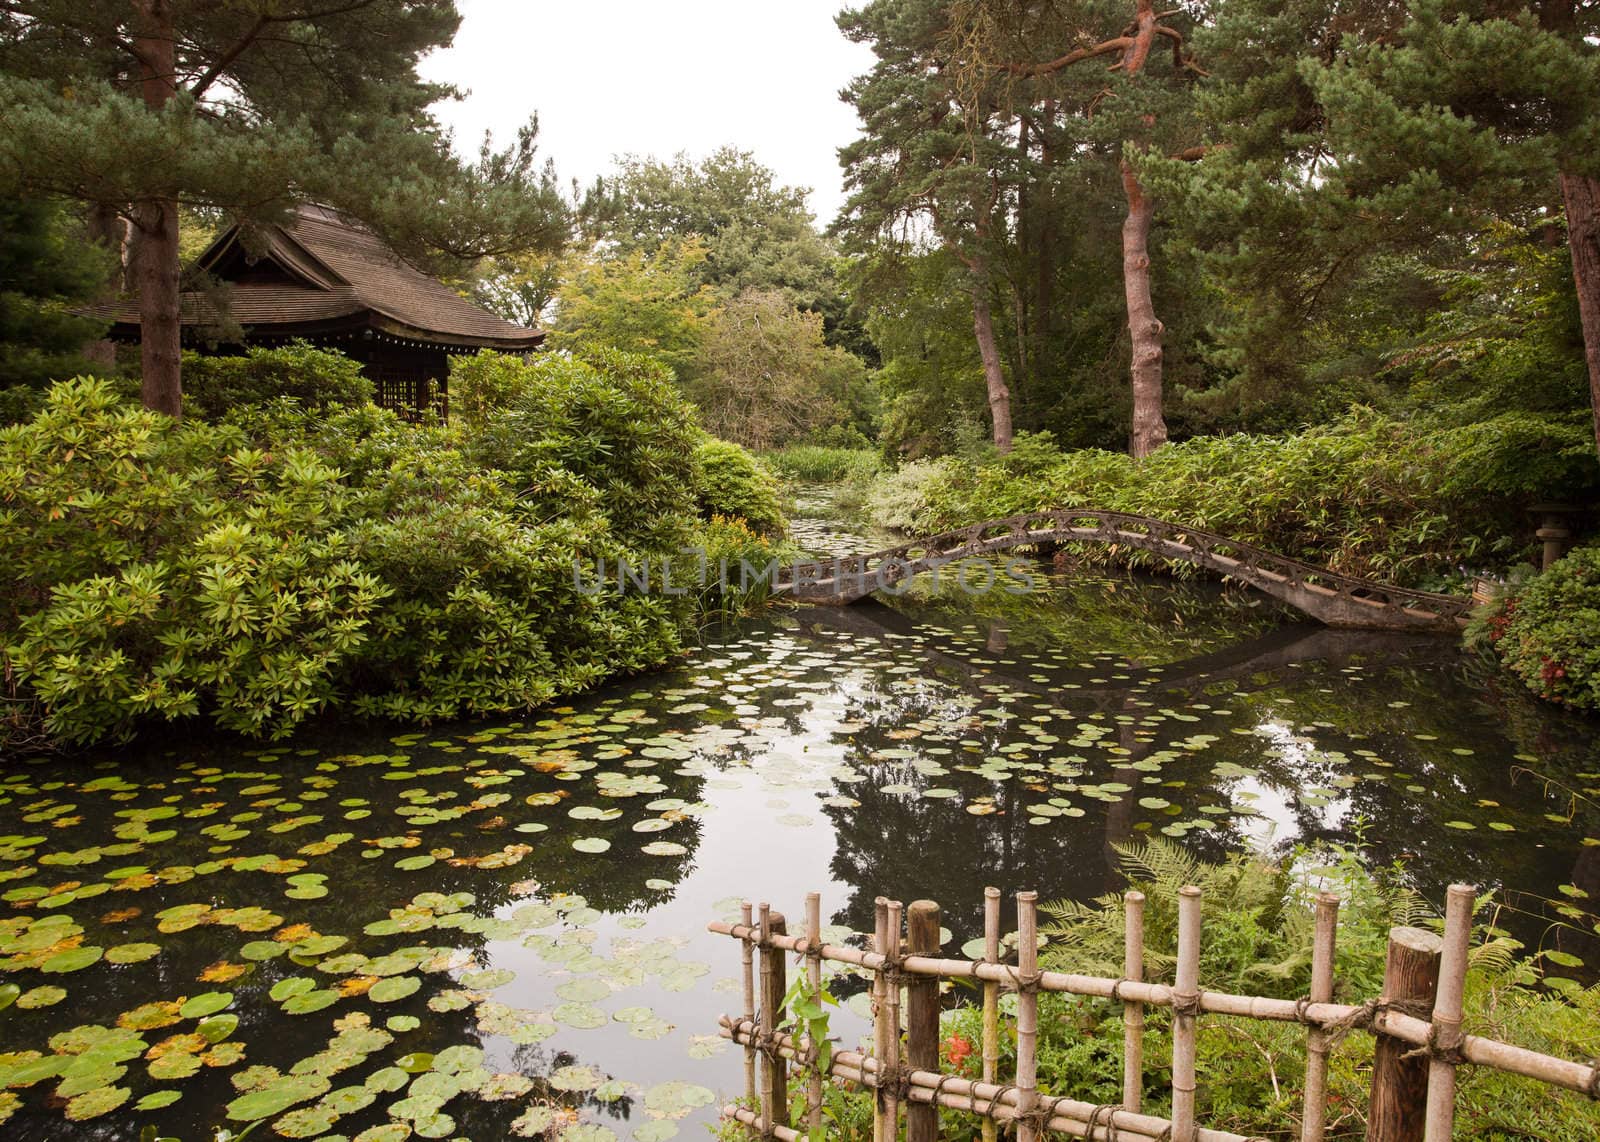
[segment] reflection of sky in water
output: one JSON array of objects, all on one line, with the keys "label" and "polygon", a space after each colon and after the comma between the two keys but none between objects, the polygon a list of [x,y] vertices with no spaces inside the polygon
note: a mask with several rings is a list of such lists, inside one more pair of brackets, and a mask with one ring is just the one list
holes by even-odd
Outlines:
[{"label": "reflection of sky in water", "polygon": [[[517,973],[484,997],[547,1025],[577,979],[606,978],[628,983],[593,1002],[607,1018],[591,1030],[564,1026],[533,1047],[475,1030],[471,1013],[430,1012],[425,1002],[456,983],[431,975],[414,1001],[386,1007],[350,999],[320,1015],[283,1018],[263,994],[271,981],[298,970],[281,959],[234,985],[252,1059],[285,1067],[327,1040],[330,1019],[354,1011],[419,1014],[425,1027],[402,1035],[385,1055],[481,1040],[491,1067],[546,1077],[561,1066],[589,1065],[627,1085],[627,1117],[587,1103],[587,1119],[625,1136],[651,1120],[643,1095],[661,1084],[687,1080],[724,1099],[742,1092],[740,1053],[714,1040],[717,1015],[741,1008],[739,945],[704,932],[707,921],[732,917],[739,897],[766,898],[798,924],[806,891],[822,892],[825,922],[866,928],[874,895],[940,900],[955,946],[978,934],[984,885],[1084,900],[1119,886],[1115,846],[1164,832],[1204,856],[1343,840],[1357,817],[1372,821],[1377,860],[1405,857],[1425,892],[1462,877],[1541,892],[1577,876],[1587,818],[1573,828],[1545,819],[1555,803],[1535,781],[1511,782],[1506,758],[1518,753],[1565,772],[1596,768],[1590,730],[1487,689],[1446,643],[1387,641],[1296,627],[1210,586],[1120,580],[1115,591],[1059,579],[1047,598],[973,601],[916,591],[889,607],[802,612],[717,633],[683,669],[626,681],[495,737],[464,726],[394,739],[394,731],[350,732],[304,756],[240,763],[237,747],[187,748],[180,762],[276,770],[284,798],[324,807],[325,824],[278,838],[259,830],[231,852],[285,854],[337,826],[365,838],[415,831],[423,843],[478,855],[518,841],[534,849],[516,868],[387,871],[400,854],[308,856],[306,871],[332,873],[329,901],[289,901],[264,873],[192,881],[140,894],[146,912],[199,899],[264,906],[352,938],[352,948],[371,956],[415,942],[473,948],[480,963]],[[172,994],[197,993],[196,971],[251,938],[213,927],[151,938],[165,949],[150,969],[60,977],[69,997],[53,1009],[6,1013],[0,1051],[40,1045],[53,1031]],[[363,937],[362,928],[445,878],[480,897],[473,909],[511,925],[526,903],[583,896],[599,911],[580,926],[595,961],[575,970],[543,954],[560,924],[473,940],[441,926],[415,936]],[[104,792],[41,789],[0,803],[0,837],[46,831],[58,849],[105,843],[118,811],[182,791],[178,784],[119,800]],[[205,820],[174,820],[177,836],[144,854],[71,869],[0,860],[0,869],[30,867],[5,886],[95,878],[117,863],[201,862],[215,853]],[[192,1137],[234,1094],[221,1074],[201,1074],[177,1107],[134,1117]],[[19,1137],[110,1139],[129,1125],[126,1115],[75,1125],[38,1105],[49,1084],[31,1090]],[[452,822],[418,825],[398,812],[414,788],[459,808],[493,790],[513,795]],[[510,1117],[461,1095],[448,1105],[464,1137],[503,1137]],[[388,765],[319,767],[318,755],[412,754],[404,781],[383,780]],[[63,907],[97,943],[145,937],[102,930],[103,898]],[[480,759],[522,775],[477,790],[446,768]],[[67,828],[19,819],[53,797],[72,800],[84,822]],[[655,775],[667,791],[606,798],[601,779]],[[672,1028],[658,1038],[638,1039],[615,1014],[640,1006]],[[567,776],[537,772],[540,758],[561,749],[595,766]],[[371,801],[373,818],[343,827],[330,808],[352,793]],[[683,800],[682,820],[646,833],[654,798]],[[705,1106],[673,1121],[690,1137],[715,1115]],[[669,969],[627,978],[643,948]],[[684,855],[648,856],[642,846],[661,838],[686,846]],[[571,845],[584,836],[608,839],[609,851],[582,857]],[[614,822],[570,817],[583,806],[623,810]],[[57,764],[51,774],[85,782],[101,773]],[[866,1025],[842,1012],[834,1027],[853,1040]],[[139,1098],[150,1087],[138,1062],[125,1081]],[[527,806],[527,794],[566,793],[559,805]]]}]

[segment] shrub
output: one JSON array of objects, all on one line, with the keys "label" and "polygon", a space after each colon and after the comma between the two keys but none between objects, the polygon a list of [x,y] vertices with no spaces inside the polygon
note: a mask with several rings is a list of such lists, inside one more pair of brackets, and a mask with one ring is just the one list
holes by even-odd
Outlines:
[{"label": "shrub", "polygon": [[1600,710],[1600,545],[1573,550],[1544,573],[1534,578],[1522,591],[1501,601],[1480,626],[1502,663],[1539,697],[1585,710]]},{"label": "shrub", "polygon": [[451,357],[448,384],[451,418],[472,429],[481,429],[524,396],[536,381],[536,374],[525,366],[523,359],[481,349],[476,355]]},{"label": "shrub", "polygon": [[781,535],[784,529],[784,517],[776,483],[747,450],[737,444],[706,437],[695,451],[700,474],[697,484],[697,500],[701,516],[707,520],[717,516],[737,518],[758,534],[769,536]]},{"label": "shrub", "polygon": [[280,347],[249,347],[242,356],[209,356],[185,352],[183,364],[184,415],[218,421],[236,409],[263,404],[290,397],[306,409],[324,409],[334,405],[356,407],[372,401],[374,386],[362,373],[359,363],[339,353],[316,349],[306,342],[296,341]]},{"label": "shrub", "polygon": [[688,523],[695,515],[695,451],[701,437],[691,406],[681,395],[668,368],[651,358],[598,349],[582,357],[545,355],[530,361],[504,357],[499,364],[516,393],[502,413],[469,437],[470,454],[483,465],[514,475],[527,494],[538,497],[548,474],[558,469],[580,479],[600,495],[615,538],[646,550],[669,551],[683,545]]},{"label": "shrub", "polygon": [[127,731],[136,717],[184,717],[205,709],[226,728],[249,732],[285,728],[328,704],[345,663],[362,642],[387,589],[354,559],[348,540],[334,529],[349,499],[335,471],[310,450],[289,448],[270,455],[252,447],[239,431],[174,420],[123,404],[103,381],[77,381],[52,387],[45,409],[34,421],[0,431],[0,566],[4,566],[8,663],[46,710],[50,735],[72,743]]},{"label": "shrub", "polygon": [[781,565],[796,554],[786,545],[779,543],[753,529],[742,519],[714,515],[695,529],[695,546],[705,555],[705,579],[700,585],[697,607],[703,613],[741,613],[761,607],[771,596],[771,579],[764,574],[774,563]]},{"label": "shrub", "polygon": [[923,530],[930,513],[930,499],[934,484],[944,476],[945,462],[925,459],[903,463],[899,469],[880,478],[866,497],[865,506],[869,518],[879,526],[899,531],[909,532]]},{"label": "shrub", "polygon": [[692,598],[586,589],[576,568],[597,559],[643,565],[647,553],[677,550],[692,527],[693,430],[680,399],[633,363],[617,359],[612,372],[574,361],[542,372],[537,398],[512,408],[502,444],[509,472],[485,466],[475,439],[452,426],[410,426],[371,405],[318,414],[284,401],[234,412],[224,424],[174,420],[125,404],[105,381],[79,380],[51,388],[44,411],[28,423],[0,430],[0,669],[9,686],[6,719],[14,742],[32,731],[17,711],[36,711],[51,738],[76,744],[129,733],[141,719],[204,716],[233,731],[280,736],[319,710],[342,704],[364,713],[422,721],[530,708],[613,675],[661,663],[677,651],[692,616]]}]

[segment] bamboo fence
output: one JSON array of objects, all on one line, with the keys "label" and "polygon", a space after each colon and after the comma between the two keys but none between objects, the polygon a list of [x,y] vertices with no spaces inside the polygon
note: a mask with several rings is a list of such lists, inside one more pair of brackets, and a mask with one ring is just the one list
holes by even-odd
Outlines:
[{"label": "bamboo fence", "polygon": [[[1196,1045],[1198,1021],[1203,1014],[1302,1024],[1308,1037],[1301,1142],[1323,1142],[1326,1131],[1328,1057],[1334,1043],[1356,1029],[1374,1036],[1373,1088],[1366,1135],[1368,1142],[1449,1142],[1454,1124],[1456,1071],[1462,1064],[1485,1067],[1600,1099],[1600,1068],[1462,1032],[1462,1002],[1476,892],[1468,885],[1449,888],[1443,937],[1407,927],[1391,930],[1383,993],[1360,1005],[1332,1003],[1339,900],[1329,893],[1317,897],[1310,994],[1297,1000],[1207,992],[1199,980],[1202,892],[1187,886],[1179,893],[1178,950],[1173,985],[1144,980],[1144,895],[1132,891],[1125,896],[1124,974],[1119,979],[1038,969],[1036,893],[1017,892],[1017,963],[1002,962],[999,890],[985,889],[984,958],[962,961],[939,956],[939,905],[876,899],[874,935],[866,949],[823,943],[819,894],[807,895],[804,935],[788,935],[784,917],[766,905],[743,904],[740,923],[712,922],[709,931],[741,940],[744,976],[742,1017],[722,1016],[721,1035],[745,1047],[746,1105],[725,1105],[722,1117],[746,1125],[751,1136],[790,1142],[822,1140],[823,1086],[830,1077],[874,1090],[874,1142],[898,1142],[904,1119],[906,1142],[936,1142],[941,1108],[979,1115],[984,1142],[992,1142],[1000,1130],[1014,1130],[1020,1142],[1039,1142],[1045,1132],[1105,1142],[1257,1142],[1196,1123]],[[1124,1005],[1123,1102],[1105,1106],[1044,1093],[1038,1086],[1037,1001],[1041,991],[1100,998]],[[820,990],[823,960],[870,972],[873,1019],[871,1051],[823,1050],[806,1035],[784,1032],[788,955],[801,956],[812,995]],[[973,980],[981,986],[983,1011],[980,1079],[941,1072],[939,1060],[939,983],[946,980]],[[1171,1113],[1169,1119],[1143,1114],[1145,1012],[1152,1007],[1172,1010]],[[1016,993],[1016,1068],[1011,1083],[1001,1083],[998,1072],[1001,991]],[[805,1114],[799,1129],[789,1123],[790,1066],[805,1076]]]}]

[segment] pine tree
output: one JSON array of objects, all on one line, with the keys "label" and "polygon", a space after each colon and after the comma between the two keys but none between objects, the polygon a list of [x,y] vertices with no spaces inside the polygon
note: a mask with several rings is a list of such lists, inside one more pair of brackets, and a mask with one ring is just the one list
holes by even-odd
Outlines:
[{"label": "pine tree", "polygon": [[913,249],[927,231],[966,267],[973,331],[982,364],[995,447],[1009,452],[1013,437],[1012,392],[1003,367],[992,302],[998,253],[1003,247],[1025,156],[1016,143],[1016,118],[1005,113],[986,85],[964,98],[938,59],[949,25],[944,0],[874,0],[862,8],[841,13],[838,23],[850,39],[870,44],[878,60],[870,73],[856,79],[844,93],[862,118],[863,135],[840,152],[850,195],[837,227],[862,250],[887,239]]},{"label": "pine tree", "polygon": [[561,243],[564,217],[549,171],[535,168],[533,125],[506,152],[483,151],[476,166],[460,164],[427,108],[451,91],[421,80],[416,67],[421,56],[450,42],[460,18],[450,0],[99,0],[13,0],[0,8],[0,166],[30,191],[80,199],[108,234],[119,219],[130,227],[129,279],[139,293],[143,396],[147,407],[180,416],[179,211],[183,205],[219,209],[239,221],[271,220],[297,201],[316,199],[369,223],[406,256],[460,260]]}]

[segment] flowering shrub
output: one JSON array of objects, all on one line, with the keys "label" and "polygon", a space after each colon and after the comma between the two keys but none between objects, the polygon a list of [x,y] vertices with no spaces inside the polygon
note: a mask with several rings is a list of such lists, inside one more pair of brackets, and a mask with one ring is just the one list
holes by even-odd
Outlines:
[{"label": "flowering shrub", "polygon": [[1480,630],[1505,666],[1535,693],[1548,700],[1587,710],[1600,709],[1600,545],[1576,549],[1517,593],[1501,602],[1480,624]]}]

